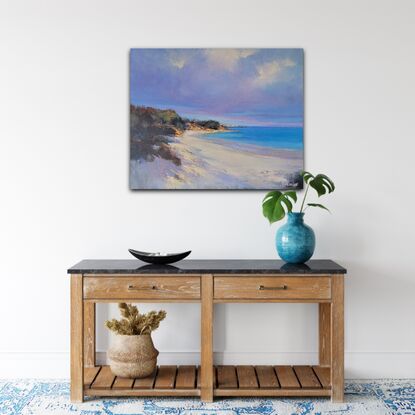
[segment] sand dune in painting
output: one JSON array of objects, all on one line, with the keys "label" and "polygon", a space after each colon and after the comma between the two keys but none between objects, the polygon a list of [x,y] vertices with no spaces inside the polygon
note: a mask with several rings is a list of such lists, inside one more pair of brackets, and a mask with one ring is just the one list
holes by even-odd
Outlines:
[{"label": "sand dune in painting", "polygon": [[288,150],[267,148],[250,145],[231,144],[219,139],[208,140],[202,137],[206,132],[189,130],[184,132],[181,136],[173,138],[169,145],[174,153],[181,160],[179,165],[173,161],[157,157],[152,161],[140,160],[130,160],[130,184],[133,188],[150,189],[192,189],[196,188],[215,189],[248,189],[255,188],[259,189],[295,187],[298,172],[302,169],[302,150]]}]

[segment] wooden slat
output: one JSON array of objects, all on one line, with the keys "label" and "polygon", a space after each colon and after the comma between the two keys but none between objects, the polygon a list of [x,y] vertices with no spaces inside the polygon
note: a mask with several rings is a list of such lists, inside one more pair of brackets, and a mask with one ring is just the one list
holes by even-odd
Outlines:
[{"label": "wooden slat", "polygon": [[[324,396],[330,396],[331,390],[322,388],[318,389],[304,389],[300,388],[290,389],[285,388],[263,389],[257,388],[259,389],[216,389],[214,392],[214,396],[241,397],[252,397],[256,398],[261,397],[301,397]],[[88,391],[85,393],[88,394]]]},{"label": "wooden slat", "polygon": [[84,368],[84,386],[85,388],[89,388],[94,380],[97,374],[101,368],[102,367],[99,366],[95,367],[90,367]]},{"label": "wooden slat", "polygon": [[125,378],[119,377],[117,376],[113,384],[112,388],[115,389],[130,389],[133,387],[134,379],[129,378]]},{"label": "wooden slat", "polygon": [[173,389],[175,384],[176,372],[176,366],[160,366],[156,376],[156,379],[154,388],[157,389]]},{"label": "wooden slat", "polygon": [[229,389],[238,388],[237,377],[235,369],[233,366],[218,366],[217,369],[217,376],[218,388],[221,389]]},{"label": "wooden slat", "polygon": [[[196,397],[200,396],[200,391],[196,389],[137,389],[133,388],[133,389],[86,389],[84,394],[87,396],[97,396],[128,397],[159,397],[163,396],[176,397]],[[331,392],[325,389],[315,390],[316,391],[323,391],[329,393]]]},{"label": "wooden slat", "polygon": [[277,378],[272,366],[256,366],[255,368],[259,383],[260,388],[279,388],[280,386]]},{"label": "wooden slat", "polygon": [[95,380],[91,386],[91,388],[104,389],[110,389],[112,385],[115,378],[115,377],[112,373],[109,366],[103,366],[97,376]]},{"label": "wooden slat", "polygon": [[194,366],[179,366],[177,373],[176,382],[176,386],[175,384],[176,389],[191,389],[195,388],[196,380],[196,367]]},{"label": "wooden slat", "polygon": [[310,366],[294,366],[294,370],[300,382],[302,388],[310,389],[314,389],[321,388],[321,385],[318,379]]},{"label": "wooden slat", "polygon": [[296,388],[300,388],[300,385],[294,372],[291,366],[275,366],[274,368],[278,378],[281,388],[285,388],[289,389]]},{"label": "wooden slat", "polygon": [[330,378],[330,367],[313,366],[313,369],[323,387],[328,389],[331,387]]},{"label": "wooden slat", "polygon": [[256,376],[255,370],[253,366],[237,366],[236,368],[238,380],[239,388],[242,389],[251,389],[258,388],[258,382]]},{"label": "wooden slat", "polygon": [[157,371],[157,368],[150,376],[143,378],[139,378],[135,379],[134,385],[134,389],[152,389],[154,384]]}]

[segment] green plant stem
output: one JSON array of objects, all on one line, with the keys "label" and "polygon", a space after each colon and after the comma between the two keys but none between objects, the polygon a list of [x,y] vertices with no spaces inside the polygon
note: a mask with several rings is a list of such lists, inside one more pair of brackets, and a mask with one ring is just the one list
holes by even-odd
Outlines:
[{"label": "green plant stem", "polygon": [[303,209],[306,198],[310,185],[308,183],[305,193],[301,206],[300,213],[304,212],[303,211]]}]

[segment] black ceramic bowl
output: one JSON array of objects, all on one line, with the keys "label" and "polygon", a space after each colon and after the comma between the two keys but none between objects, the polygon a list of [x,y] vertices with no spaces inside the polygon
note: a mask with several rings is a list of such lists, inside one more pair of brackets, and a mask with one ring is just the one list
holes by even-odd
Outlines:
[{"label": "black ceramic bowl", "polygon": [[165,254],[155,253],[151,253],[133,250],[134,249],[127,249],[131,254],[138,259],[148,263],[155,264],[168,264],[176,262],[181,260],[187,257],[192,251],[188,251],[180,253],[169,253]]}]

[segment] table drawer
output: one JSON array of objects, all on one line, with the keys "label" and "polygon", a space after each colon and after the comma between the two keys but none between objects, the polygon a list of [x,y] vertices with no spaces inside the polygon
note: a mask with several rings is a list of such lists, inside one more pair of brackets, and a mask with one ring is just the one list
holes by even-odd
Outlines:
[{"label": "table drawer", "polygon": [[200,299],[200,277],[154,277],[150,276],[146,277],[120,277],[84,277],[83,293],[85,299],[123,299],[127,300],[154,299]]},{"label": "table drawer", "polygon": [[255,300],[280,299],[284,300],[297,299],[313,299],[322,300],[331,298],[331,281],[329,277],[249,277],[215,277],[214,282],[214,299],[250,299]]}]

